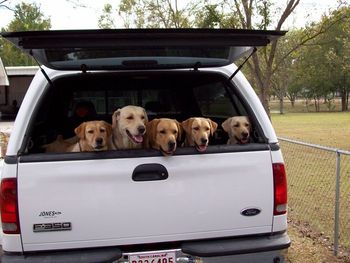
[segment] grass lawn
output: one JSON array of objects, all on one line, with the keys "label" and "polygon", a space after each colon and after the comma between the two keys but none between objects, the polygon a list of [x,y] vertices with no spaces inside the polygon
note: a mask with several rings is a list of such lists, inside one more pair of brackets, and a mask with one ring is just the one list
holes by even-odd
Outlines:
[{"label": "grass lawn", "polygon": [[326,112],[324,113],[289,113],[281,115],[282,114],[272,114],[271,119],[278,137],[285,137],[306,142],[337,148],[350,151],[350,112],[338,112],[332,113]]}]

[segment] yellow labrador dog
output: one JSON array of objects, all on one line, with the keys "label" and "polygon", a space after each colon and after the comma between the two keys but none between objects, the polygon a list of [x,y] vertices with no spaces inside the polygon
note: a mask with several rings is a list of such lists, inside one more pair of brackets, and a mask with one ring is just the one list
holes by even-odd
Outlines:
[{"label": "yellow labrador dog", "polygon": [[222,124],[222,128],[228,133],[229,137],[227,144],[245,144],[249,142],[250,136],[251,125],[249,120],[247,116],[234,116],[236,117],[231,117],[225,120]]},{"label": "yellow labrador dog", "polygon": [[146,126],[148,119],[146,112],[143,107],[129,105],[115,111],[112,117],[112,128],[113,132],[112,139],[112,144],[115,149],[133,149],[142,148],[145,132],[146,134]]},{"label": "yellow labrador dog", "polygon": [[108,123],[104,121],[88,121],[81,124],[75,129],[76,137],[64,140],[62,136],[58,135],[56,140],[49,144],[43,146],[46,150],[46,152],[76,152],[97,151],[110,150],[109,143],[112,133],[112,126]]},{"label": "yellow labrador dog", "polygon": [[184,146],[194,146],[199,152],[203,152],[207,150],[208,145],[209,141],[209,137],[213,135],[217,128],[218,124],[210,119],[208,118],[196,117],[192,117],[182,122],[181,125],[186,134],[185,143],[184,141]]},{"label": "yellow labrador dog", "polygon": [[176,151],[177,145],[177,141],[181,139],[182,129],[180,124],[177,120],[173,119],[163,118],[158,119],[154,119],[147,124],[147,139],[146,146],[160,151],[163,155],[167,156],[172,155]]}]

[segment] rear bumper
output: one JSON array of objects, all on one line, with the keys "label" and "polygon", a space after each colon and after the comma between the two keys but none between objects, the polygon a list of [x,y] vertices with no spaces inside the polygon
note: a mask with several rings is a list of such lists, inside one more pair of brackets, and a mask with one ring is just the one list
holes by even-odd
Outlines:
[{"label": "rear bumper", "polygon": [[107,248],[99,248],[79,250],[66,251],[44,252],[30,253],[22,255],[12,254],[5,253],[1,258],[0,262],[5,263],[36,263],[40,262],[55,263],[81,263],[112,262],[119,259],[121,257],[122,253],[120,249],[112,247]]},{"label": "rear bumper", "polygon": [[[291,241],[286,233],[274,235],[226,239],[216,239],[212,240],[184,242],[178,250],[178,257],[182,259],[187,259],[186,262],[196,262],[195,259],[199,259],[203,262],[208,263],[221,262],[228,262],[232,263],[239,262],[249,262],[253,263],[264,262],[284,262],[284,255],[285,251],[290,245]],[[107,248],[99,248],[69,251],[44,252],[30,253],[23,255],[9,254],[5,253],[2,257],[1,262],[6,263],[35,263],[39,262],[58,263],[70,263],[115,262],[122,263],[127,262],[127,256],[118,248],[111,247]]]},{"label": "rear bumper", "polygon": [[244,237],[238,238],[215,240],[201,241],[187,242],[182,245],[182,252],[188,254],[201,257],[211,257],[231,255],[246,254],[264,252],[272,251],[281,250],[285,249],[289,247],[291,243],[290,239],[286,232],[281,234],[265,236]]}]

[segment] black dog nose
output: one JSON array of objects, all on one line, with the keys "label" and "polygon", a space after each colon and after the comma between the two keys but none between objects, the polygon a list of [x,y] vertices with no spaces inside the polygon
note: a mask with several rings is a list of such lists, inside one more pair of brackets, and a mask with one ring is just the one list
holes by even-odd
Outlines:
[{"label": "black dog nose", "polygon": [[242,136],[245,138],[248,137],[248,133],[246,132],[242,132]]},{"label": "black dog nose", "polygon": [[96,138],[96,143],[100,145],[101,144],[103,143],[103,139],[99,137],[100,138]]},{"label": "black dog nose", "polygon": [[170,150],[174,149],[174,148],[176,144],[177,143],[173,141],[169,141],[168,144],[168,146]]},{"label": "black dog nose", "polygon": [[139,126],[138,129],[139,134],[143,134],[145,131],[145,127],[143,126]]},{"label": "black dog nose", "polygon": [[205,138],[201,138],[201,142],[204,144],[206,144],[208,141],[209,140]]}]

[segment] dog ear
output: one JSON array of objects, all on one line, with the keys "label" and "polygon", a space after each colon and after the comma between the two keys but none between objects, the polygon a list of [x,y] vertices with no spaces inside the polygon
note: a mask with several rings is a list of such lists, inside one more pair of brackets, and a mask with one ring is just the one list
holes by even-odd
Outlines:
[{"label": "dog ear", "polygon": [[78,138],[81,139],[85,139],[85,132],[86,122],[81,123],[77,128],[76,127],[74,131]]},{"label": "dog ear", "polygon": [[153,120],[147,123],[146,124],[146,133],[148,140],[149,147],[153,147],[151,146],[155,145],[156,137],[156,132],[158,124],[160,121],[160,119],[153,119]]},{"label": "dog ear", "polygon": [[107,134],[108,137],[112,135],[112,125],[104,121],[103,120],[103,124],[106,128]]},{"label": "dog ear", "polygon": [[191,129],[193,121],[193,118],[190,118],[186,120],[182,122],[181,121],[181,126],[185,132],[189,134],[191,133]]},{"label": "dog ear", "polygon": [[119,109],[114,112],[112,116],[112,124],[115,125],[116,125],[120,117],[121,111],[120,107]]},{"label": "dog ear", "polygon": [[145,109],[143,109],[145,118],[145,123],[148,123],[148,116]]},{"label": "dog ear", "polygon": [[252,126],[250,120],[248,116],[245,116],[247,123],[248,121],[249,127],[249,131],[252,131]]},{"label": "dog ear", "polygon": [[230,128],[231,118],[229,118],[225,120],[221,125],[225,132],[229,132]]},{"label": "dog ear", "polygon": [[175,121],[175,122],[177,126],[178,130],[178,134],[177,139],[179,141],[181,141],[183,130],[183,128],[181,124],[176,120]]},{"label": "dog ear", "polygon": [[217,129],[218,125],[218,124],[210,119],[209,118],[207,119],[210,125],[210,133],[212,137],[214,133]]}]

